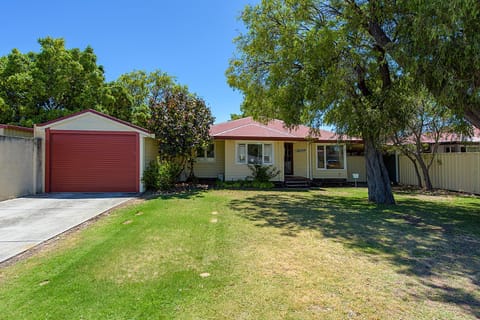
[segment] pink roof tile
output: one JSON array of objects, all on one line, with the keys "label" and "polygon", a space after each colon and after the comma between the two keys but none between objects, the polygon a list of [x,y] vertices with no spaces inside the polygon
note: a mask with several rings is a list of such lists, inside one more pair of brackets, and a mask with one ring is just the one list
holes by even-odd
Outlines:
[{"label": "pink roof tile", "polygon": [[[282,140],[289,141],[312,139],[319,141],[334,141],[341,140],[339,136],[332,132],[324,130],[319,130],[314,134],[310,134],[310,128],[306,126],[301,125],[288,130],[283,121],[274,119],[267,123],[263,123],[256,121],[251,117],[247,117],[240,119],[226,122],[214,125],[210,128],[210,133],[215,139],[256,140],[264,139],[269,140]],[[354,138],[349,140],[361,141],[361,139]]]}]

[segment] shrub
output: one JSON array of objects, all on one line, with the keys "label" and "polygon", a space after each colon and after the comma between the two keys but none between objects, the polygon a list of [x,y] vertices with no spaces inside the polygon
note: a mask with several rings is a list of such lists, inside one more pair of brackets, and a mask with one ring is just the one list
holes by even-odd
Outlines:
[{"label": "shrub", "polygon": [[164,160],[160,160],[158,157],[155,161],[151,161],[145,170],[142,179],[144,183],[147,190],[151,190],[155,191],[160,190],[170,190],[174,188],[177,180],[181,165],[177,163],[170,161]]},{"label": "shrub", "polygon": [[143,175],[142,180],[147,190],[155,191],[160,189],[159,182],[159,163],[158,158],[157,160],[151,161],[148,165],[144,171]]},{"label": "shrub", "polygon": [[178,173],[181,172],[181,165],[177,163],[170,161],[162,160],[159,164],[159,189],[164,190],[170,190],[174,188],[178,177]]},{"label": "shrub", "polygon": [[273,166],[265,166],[258,164],[254,164],[252,165],[248,165],[248,166],[252,173],[252,176],[248,177],[250,179],[254,181],[255,182],[263,183],[270,182],[270,180],[277,176],[280,172],[280,170],[279,170]]},{"label": "shrub", "polygon": [[270,182],[249,181],[247,180],[238,180],[234,181],[217,181],[217,182],[216,186],[220,188],[231,189],[255,188],[256,189],[270,189],[274,187],[274,183]]}]

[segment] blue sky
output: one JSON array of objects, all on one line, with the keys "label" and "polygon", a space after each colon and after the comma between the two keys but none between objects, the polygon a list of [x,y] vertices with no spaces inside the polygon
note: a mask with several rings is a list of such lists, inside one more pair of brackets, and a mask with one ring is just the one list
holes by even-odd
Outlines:
[{"label": "blue sky", "polygon": [[65,0],[61,1],[47,0],[7,0],[2,2],[2,28],[0,28],[0,55],[6,55],[15,47],[22,52],[39,51],[38,39],[48,36],[65,38],[67,48],[77,47],[83,49],[88,45],[92,46],[98,58],[98,63],[104,66],[107,81],[115,80],[121,74],[135,70],[151,71],[159,69],[177,78],[179,83],[187,85],[191,91],[203,98],[211,108],[217,122],[227,121],[232,113],[238,113],[242,98],[241,93],[230,88],[226,83],[225,72],[229,60],[235,52],[235,47],[232,41],[243,29],[242,23],[237,19],[245,5],[257,3],[257,0],[173,0],[169,1],[141,0],[132,1],[120,0]]}]

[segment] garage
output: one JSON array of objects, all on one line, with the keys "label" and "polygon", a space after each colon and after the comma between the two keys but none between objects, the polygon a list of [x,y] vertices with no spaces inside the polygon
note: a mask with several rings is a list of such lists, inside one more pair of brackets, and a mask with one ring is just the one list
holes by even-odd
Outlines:
[{"label": "garage", "polygon": [[44,192],[142,192],[141,174],[147,163],[155,158],[157,151],[155,141],[152,134],[145,129],[139,127],[93,110],[87,110],[34,127],[36,137],[43,137],[44,145]]},{"label": "garage", "polygon": [[138,134],[132,133],[114,132],[110,133],[79,131],[50,131],[50,192],[138,192],[138,162],[139,156],[138,143]]}]

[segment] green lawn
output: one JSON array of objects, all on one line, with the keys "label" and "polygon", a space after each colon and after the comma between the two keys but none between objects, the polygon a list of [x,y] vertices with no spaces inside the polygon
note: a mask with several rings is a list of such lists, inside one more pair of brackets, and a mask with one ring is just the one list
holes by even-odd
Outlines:
[{"label": "green lawn", "polygon": [[377,207],[366,202],[366,189],[345,188],[308,191],[210,191],[158,198],[118,210],[86,229],[75,233],[40,252],[36,256],[0,270],[0,319],[474,319],[480,317],[480,198],[449,196],[429,196],[397,193],[398,207]]}]

